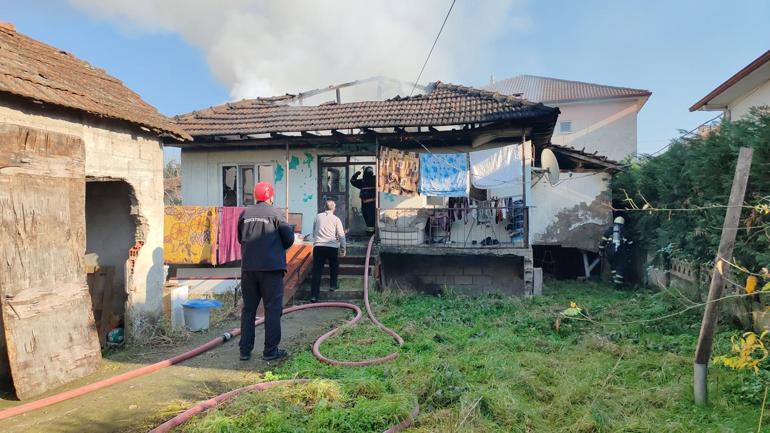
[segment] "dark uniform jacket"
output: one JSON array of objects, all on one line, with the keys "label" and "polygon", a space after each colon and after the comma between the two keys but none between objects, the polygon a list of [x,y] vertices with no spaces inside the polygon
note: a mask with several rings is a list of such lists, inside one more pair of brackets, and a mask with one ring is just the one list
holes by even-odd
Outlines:
[{"label": "dark uniform jacket", "polygon": [[349,181],[356,188],[360,189],[359,195],[363,203],[374,203],[376,194],[376,180],[375,175],[365,172],[362,178],[359,178],[360,172],[356,172]]},{"label": "dark uniform jacket", "polygon": [[242,271],[285,271],[287,267],[286,262],[285,250],[292,246],[294,241],[294,235],[291,226],[285,223],[281,211],[263,201],[254,205],[248,206],[241,214],[238,221],[238,240],[241,244],[242,258]]}]

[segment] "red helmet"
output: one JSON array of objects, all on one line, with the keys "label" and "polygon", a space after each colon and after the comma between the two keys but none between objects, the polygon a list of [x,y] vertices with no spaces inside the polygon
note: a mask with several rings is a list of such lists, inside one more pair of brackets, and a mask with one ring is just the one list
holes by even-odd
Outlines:
[{"label": "red helmet", "polygon": [[257,202],[262,202],[267,201],[274,198],[275,193],[273,185],[267,182],[260,182],[255,185],[253,193],[254,197]]}]

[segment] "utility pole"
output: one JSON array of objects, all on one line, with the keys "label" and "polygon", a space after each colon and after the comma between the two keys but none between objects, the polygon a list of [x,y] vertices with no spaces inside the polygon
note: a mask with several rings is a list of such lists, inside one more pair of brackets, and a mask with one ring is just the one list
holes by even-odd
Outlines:
[{"label": "utility pole", "polygon": [[707,371],[713,345],[713,338],[716,326],[718,307],[717,299],[721,298],[723,289],[725,285],[725,273],[729,265],[727,261],[731,259],[734,247],[752,159],[753,152],[751,148],[742,147],[739,153],[733,181],[716,258],[700,332],[697,345],[694,366],[694,379],[693,386],[695,403],[701,405],[706,404],[708,399],[707,378]]}]

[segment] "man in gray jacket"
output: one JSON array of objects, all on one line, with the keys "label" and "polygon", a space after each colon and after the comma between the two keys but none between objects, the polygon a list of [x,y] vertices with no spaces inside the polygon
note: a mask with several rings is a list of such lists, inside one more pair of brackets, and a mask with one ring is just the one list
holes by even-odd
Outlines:
[{"label": "man in gray jacket", "polygon": [[337,277],[339,265],[338,257],[345,256],[346,250],[346,242],[344,229],[341,220],[334,213],[336,207],[336,203],[330,199],[325,202],[325,211],[317,215],[314,224],[313,270],[311,288],[311,301],[315,303],[319,300],[321,278],[324,266],[327,261],[329,262],[330,274],[330,291],[336,290],[337,286]]}]

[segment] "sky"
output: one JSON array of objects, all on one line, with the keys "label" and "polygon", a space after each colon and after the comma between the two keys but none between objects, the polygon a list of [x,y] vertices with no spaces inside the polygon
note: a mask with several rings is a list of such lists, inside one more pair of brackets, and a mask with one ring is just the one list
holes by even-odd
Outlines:
[{"label": "sky", "polygon": [[[12,22],[19,32],[59,48],[108,71],[166,115],[180,114],[241,98],[291,93],[376,75],[415,80],[452,0],[339,0],[326,2],[305,0],[0,0],[0,21]],[[713,112],[688,112],[690,106],[770,47],[770,2],[759,0],[729,2],[709,0],[648,1],[489,0],[457,0],[421,82],[440,81],[479,86],[495,79],[527,74],[645,89],[654,93],[638,116],[638,152],[651,153],[665,146],[669,140],[713,117]],[[179,154],[170,150],[168,158]]]}]

